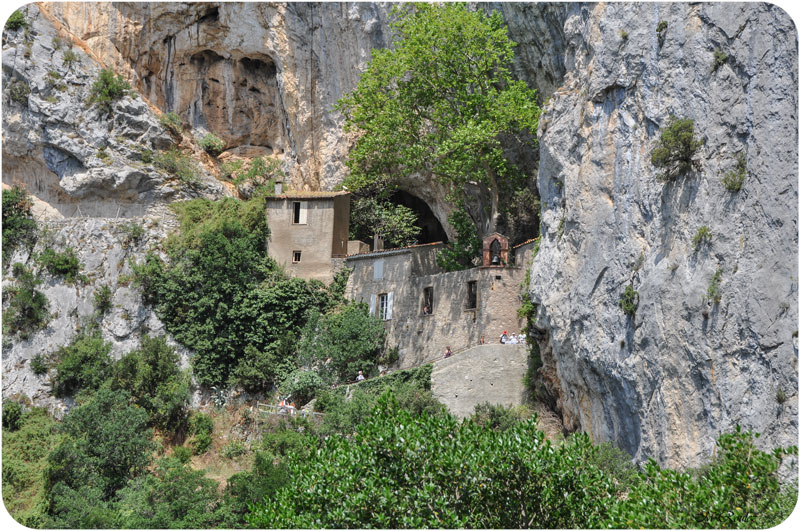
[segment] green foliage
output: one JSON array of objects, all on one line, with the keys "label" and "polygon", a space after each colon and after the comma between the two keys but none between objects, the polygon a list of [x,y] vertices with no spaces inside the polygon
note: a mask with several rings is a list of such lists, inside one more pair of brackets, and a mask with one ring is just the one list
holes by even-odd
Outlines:
[{"label": "green foliage", "polygon": [[159,120],[162,126],[169,131],[172,135],[180,135],[182,131],[183,127],[183,122],[181,118],[174,112],[167,112],[159,116]]},{"label": "green foliage", "polygon": [[664,32],[668,27],[668,22],[663,20],[658,23],[656,31],[660,34]]},{"label": "green foliage", "polygon": [[27,105],[29,95],[31,91],[29,84],[22,80],[15,80],[9,86],[9,96],[12,101],[25,105]]},{"label": "green foliage", "polygon": [[59,348],[55,354],[55,371],[51,383],[54,396],[59,397],[73,396],[77,393],[83,391],[91,393],[99,389],[111,374],[111,360],[109,356],[111,344],[104,341],[98,331],[91,334],[84,332],[78,335],[71,344]]},{"label": "green foliage", "polygon": [[40,376],[46,374],[49,369],[49,366],[46,359],[44,355],[38,352],[31,360],[30,364],[31,368],[35,374]]},{"label": "green foliage", "polygon": [[244,519],[249,510],[249,506],[272,497],[279,488],[289,484],[289,477],[286,465],[282,463],[274,463],[272,454],[264,452],[257,452],[255,458],[253,467],[251,471],[238,473],[228,479],[225,495],[225,503],[231,519],[227,524],[228,527],[237,528],[243,528],[247,527]]},{"label": "green foliage", "polygon": [[146,427],[147,415],[145,411],[129,404],[129,394],[104,388],[95,393],[89,402],[71,410],[62,422],[62,429],[67,438],[49,455],[45,478],[51,510],[58,504],[58,498],[75,496],[73,491],[88,485],[99,489],[99,499],[108,500],[131,479],[140,475],[146,471],[154,445],[151,441],[151,431]]},{"label": "green foliage", "polygon": [[247,452],[247,448],[245,444],[239,441],[232,441],[224,446],[221,453],[224,458],[229,459],[233,459],[242,455],[243,455]]},{"label": "green foliage", "polygon": [[497,11],[487,16],[483,10],[468,10],[464,3],[399,5],[393,12],[393,42],[386,48],[373,50],[371,61],[353,92],[339,100],[337,107],[345,117],[347,131],[357,132],[358,136],[346,162],[351,173],[344,183],[351,191],[368,190],[391,191],[401,178],[417,173],[432,174],[437,180],[450,188],[454,199],[462,199],[468,183],[481,183],[492,198],[488,219],[492,225],[499,216],[499,197],[521,186],[524,177],[507,156],[510,151],[535,148],[535,137],[540,110],[536,103],[536,92],[511,77],[514,43],[509,40],[502,16]]},{"label": "green foliage", "polygon": [[618,448],[612,442],[605,442],[596,445],[593,453],[587,457],[592,464],[597,467],[613,480],[616,486],[620,489],[626,491],[639,484],[641,478],[638,468],[632,461],[631,456],[624,451]]},{"label": "green foliage", "polygon": [[112,293],[110,287],[104,284],[97,287],[94,294],[94,305],[97,312],[102,315],[109,311],[112,305],[111,302]]},{"label": "green foliage", "polygon": [[779,388],[776,392],[776,402],[779,404],[784,404],[788,398],[784,390]]},{"label": "green foliage", "polygon": [[712,69],[712,72],[716,71],[720,67],[727,61],[728,57],[723,51],[719,49],[714,49],[714,61]]},{"label": "green foliage", "polygon": [[554,448],[535,427],[535,419],[520,422],[504,431],[497,431],[468,421],[460,423],[450,415],[412,415],[384,396],[375,411],[351,439],[331,435],[311,457],[289,458],[288,463],[292,483],[255,507],[246,520],[254,527],[325,528],[368,527],[391,528],[517,528],[528,527],[551,528],[597,527],[604,509],[603,500],[613,501],[614,485],[595,467],[584,464],[583,457],[594,450],[586,436]]},{"label": "green foliage", "polygon": [[22,410],[22,406],[16,401],[4,398],[2,406],[2,424],[3,428],[10,431],[14,431],[18,430],[21,424]]},{"label": "green foliage", "polygon": [[611,508],[609,520],[610,527],[639,528],[767,528],[778,524],[791,513],[794,504],[786,504],[782,495],[777,473],[780,462],[788,454],[796,455],[797,447],[776,450],[770,454],[756,449],[754,442],[758,435],[742,431],[738,426],[734,432],[720,436],[717,449],[717,457],[701,476],[696,478],[689,474],[661,468],[652,460],[646,465],[643,480],[630,491],[627,497]]},{"label": "green foliage", "polygon": [[141,529],[210,529],[221,527],[226,514],[217,491],[218,486],[217,482],[205,477],[203,471],[193,470],[175,458],[163,458],[156,462],[153,473],[137,478],[118,493],[119,502],[117,510],[119,517],[117,527]]},{"label": "green foliage", "polygon": [[32,246],[35,241],[37,232],[37,225],[31,214],[32,201],[26,190],[17,185],[10,189],[2,191],[2,258],[4,263],[13,254],[14,250],[21,246]]},{"label": "green foliage", "polygon": [[720,302],[721,298],[720,285],[722,273],[721,267],[718,267],[715,273],[712,277],[710,281],[704,298],[707,302],[717,304]]},{"label": "green foliage", "polygon": [[711,241],[712,237],[712,233],[709,227],[705,225],[699,227],[697,231],[692,240],[692,243],[695,250],[699,250],[700,246]]},{"label": "green foliage", "polygon": [[735,155],[736,161],[736,168],[728,172],[722,177],[721,182],[727,191],[734,193],[740,191],[743,183],[748,174],[745,153],[738,153]]},{"label": "green foliage", "polygon": [[632,284],[628,284],[620,297],[619,304],[625,314],[632,317],[635,315],[639,302],[639,296],[638,292],[634,290]]},{"label": "green foliage", "polygon": [[124,236],[124,242],[126,246],[131,245],[136,245],[141,241],[145,234],[145,230],[141,224],[132,221],[120,226],[120,229]]},{"label": "green foliage", "polygon": [[5,30],[17,30],[24,27],[28,26],[27,20],[24,14],[19,10],[15,10],[10,16],[5,25]]},{"label": "green foliage", "polygon": [[660,137],[651,153],[651,162],[655,167],[665,170],[659,177],[661,180],[668,181],[687,173],[694,168],[699,168],[699,164],[694,158],[699,148],[703,145],[703,141],[694,136],[694,120],[688,119],[681,119],[671,116],[666,127],[662,131]]},{"label": "green foliage", "polygon": [[154,338],[144,335],[141,341],[140,347],[126,355],[114,364],[114,387],[126,390],[131,394],[133,403],[147,411],[149,424],[164,431],[171,432],[181,431],[185,424],[190,396],[190,376],[179,369],[179,357],[174,348],[167,345],[165,338],[161,337]]},{"label": "green foliage", "polygon": [[421,229],[417,225],[417,215],[413,210],[405,206],[377,199],[373,197],[357,197],[351,202],[350,225],[350,239],[370,242],[376,232],[383,237],[386,248],[407,246],[415,243]]},{"label": "green foliage", "polygon": [[320,374],[315,370],[299,368],[289,373],[279,386],[280,395],[291,396],[296,402],[301,407],[311,400],[319,390],[325,387],[326,383]]},{"label": "green foliage", "polygon": [[194,160],[190,155],[186,154],[175,148],[158,152],[153,155],[153,162],[158,168],[179,179],[183,183],[190,184],[197,181],[199,170]]},{"label": "green foliage", "polygon": [[80,59],[77,53],[70,47],[63,52],[62,57],[62,65],[67,67],[68,69],[72,69],[73,65],[80,62]]},{"label": "green foliage", "polygon": [[220,168],[221,174],[224,179],[230,179],[239,171],[240,171],[243,165],[243,161],[239,159],[228,161],[221,163]]},{"label": "green foliage", "polygon": [[204,453],[211,447],[211,435],[213,431],[213,421],[211,417],[205,413],[195,412],[189,419],[189,434],[193,435],[192,446],[192,450],[195,455],[199,455]]},{"label": "green foliage", "polygon": [[[251,184],[258,189],[266,187],[268,192],[272,192],[273,188],[270,186],[270,179],[277,177],[286,177],[280,166],[280,161],[273,159],[266,159],[261,157],[257,157],[249,161],[247,170],[243,172],[239,171],[232,181],[237,186],[241,186],[247,183]],[[237,165],[231,162],[232,166],[226,167],[226,170],[237,171],[241,168],[241,164]]]},{"label": "green foliage", "polygon": [[173,449],[173,457],[182,463],[186,464],[191,460],[192,456],[192,449],[188,447],[184,446],[178,446]]},{"label": "green foliage", "polygon": [[20,339],[27,340],[38,330],[46,326],[50,317],[48,310],[48,301],[45,295],[36,288],[42,281],[34,275],[32,271],[20,263],[15,263],[12,268],[16,281],[14,285],[4,289],[4,297],[8,296],[9,302],[7,308],[3,313],[3,335],[19,334]]},{"label": "green foliage", "polygon": [[64,277],[68,283],[74,283],[79,277],[81,265],[73,248],[69,247],[63,252],[58,252],[49,247],[37,256],[37,263],[51,274]]},{"label": "green foliage", "polygon": [[131,88],[129,84],[120,74],[116,74],[111,68],[101,70],[91,88],[90,103],[97,104],[101,111],[105,114],[111,114],[114,103],[131,93]]},{"label": "green foliage", "polygon": [[485,402],[475,406],[473,415],[470,420],[480,426],[492,429],[498,431],[504,431],[532,417],[532,413],[524,406],[519,406],[510,408],[500,405],[495,405]]},{"label": "green foliage", "polygon": [[455,239],[437,253],[437,263],[448,271],[455,271],[473,267],[478,259],[482,250],[482,242],[478,237],[475,229],[475,225],[461,203],[447,218],[455,232]]},{"label": "green foliage", "polygon": [[385,331],[383,324],[378,318],[369,314],[368,305],[361,303],[352,303],[342,307],[337,311],[324,315],[317,311],[312,311],[302,332],[298,347],[299,358],[308,366],[321,365],[326,376],[340,382],[353,381],[361,369],[366,376],[375,373],[384,353]]},{"label": "green foliage", "polygon": [[217,156],[224,151],[225,145],[224,141],[219,137],[212,133],[207,134],[200,140],[199,145],[201,148],[212,156]]},{"label": "green foliage", "polygon": [[62,437],[57,430],[57,425],[53,418],[42,408],[33,408],[23,413],[17,430],[13,431],[6,429],[2,430],[2,494],[5,507],[15,520],[28,527],[43,528],[45,507],[43,472],[48,454],[58,445]]},{"label": "green foliage", "polygon": [[629,36],[627,31],[623,30],[620,30],[620,36],[623,41],[627,41],[628,37]]}]

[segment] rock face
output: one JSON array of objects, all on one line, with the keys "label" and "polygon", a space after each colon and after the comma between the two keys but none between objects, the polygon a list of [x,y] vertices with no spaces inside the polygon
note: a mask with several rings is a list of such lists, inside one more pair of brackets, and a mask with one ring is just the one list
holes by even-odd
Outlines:
[{"label": "rock face", "polygon": [[[149,207],[201,194],[215,197],[226,193],[221,184],[201,173],[199,182],[190,188],[157,170],[145,154],[168,148],[173,142],[148,105],[134,94],[125,97],[114,105],[113,112],[107,115],[91,102],[91,88],[101,68],[87,52],[76,46],[41,13],[35,4],[24,7],[29,27],[4,32],[2,61],[4,93],[3,126],[3,183],[24,185],[32,194],[52,207],[48,212],[54,217],[93,216],[121,217],[142,215]],[[64,59],[74,53],[74,60]]]},{"label": "rock face", "polygon": [[[597,441],[612,440],[640,460],[650,456],[669,466],[693,466],[712,456],[715,438],[738,424],[761,433],[764,446],[797,444],[797,46],[795,26],[785,12],[767,4],[571,4],[563,27],[568,47],[564,50],[565,82],[552,96],[540,123],[540,156],[539,189],[543,206],[541,247],[531,271],[531,297],[538,305],[538,326],[544,334],[544,371],[568,428],[588,431]],[[699,156],[700,170],[663,184],[650,162],[650,152],[671,115],[695,120],[695,133],[705,141]],[[748,174],[739,192],[729,192],[719,180],[736,166],[736,154],[745,156]],[[618,303],[627,285],[639,293],[635,316],[625,315]],[[712,238],[695,246],[694,238],[705,225]],[[709,292],[717,272],[719,302]]]}]

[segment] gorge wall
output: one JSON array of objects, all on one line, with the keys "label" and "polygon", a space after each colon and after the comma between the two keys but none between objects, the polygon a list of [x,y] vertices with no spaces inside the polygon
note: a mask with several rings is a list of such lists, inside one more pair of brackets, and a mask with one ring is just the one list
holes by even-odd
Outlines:
[{"label": "gorge wall", "polygon": [[[502,11],[516,48],[515,74],[539,90],[545,108],[541,119],[538,186],[542,202],[542,243],[531,270],[531,296],[537,306],[544,367],[541,372],[568,429],[588,431],[596,441],[612,440],[640,460],[651,456],[670,466],[696,465],[711,456],[715,438],[738,423],[761,432],[764,446],[797,443],[797,56],[795,27],[783,10],[764,4],[533,4],[497,2],[478,6]],[[165,221],[149,236],[154,243],[166,233],[170,215],[160,207],[174,200],[199,195],[215,197],[231,193],[205,170],[198,188],[186,188],[142,160],[141,147],[160,149],[170,144],[169,134],[158,124],[157,111],[176,111],[197,135],[208,130],[222,137],[231,152],[278,157],[296,189],[330,190],[343,179],[349,142],[334,102],[354,88],[374,49],[390,43],[389,3],[268,4],[264,3],[44,3],[26,6],[33,34],[3,34],[3,183],[23,183],[52,217],[82,217],[54,225],[57,246],[69,243],[117,289],[123,243],[115,221],[92,218],[159,215]],[[4,353],[4,394],[34,381],[26,363],[38,349],[69,341],[80,321],[91,314],[92,289],[77,289],[66,297],[53,279],[46,293],[62,322]],[[692,118],[704,143],[699,171],[670,183],[659,182],[649,152],[670,115]],[[142,97],[124,99],[111,123],[86,104],[90,86],[102,64],[122,72]],[[121,292],[118,303],[136,326],[124,321],[121,311],[107,317],[102,333],[122,353],[142,332],[161,326],[133,294]],[[405,182],[404,188],[426,202],[448,231],[446,191],[422,175]],[[745,154],[749,175],[738,193],[725,191],[719,177],[734,167],[737,153]],[[639,292],[639,307],[634,317],[625,316],[617,302],[628,284]],[[32,87],[25,106],[9,100],[5,87],[22,79]],[[73,42],[81,62],[67,69],[53,37]],[[712,277],[721,268],[720,303],[703,300]],[[701,225],[710,228],[712,240],[695,251],[692,239]],[[727,55],[723,64],[714,69],[716,50]]]}]

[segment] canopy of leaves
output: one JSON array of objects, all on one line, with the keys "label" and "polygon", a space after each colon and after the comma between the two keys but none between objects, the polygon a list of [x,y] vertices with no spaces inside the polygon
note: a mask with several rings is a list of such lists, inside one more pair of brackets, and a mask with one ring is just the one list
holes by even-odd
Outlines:
[{"label": "canopy of leaves", "polygon": [[2,257],[4,265],[6,261],[20,245],[32,245],[36,239],[37,225],[31,214],[32,202],[30,197],[25,189],[16,186],[8,190],[3,190],[2,195]]},{"label": "canopy of leaves", "polygon": [[21,339],[27,339],[36,331],[46,326],[50,316],[48,310],[49,304],[46,296],[36,288],[43,282],[21,263],[15,263],[12,269],[16,280],[14,285],[4,289],[3,296],[9,299],[8,306],[2,315],[3,335],[10,335],[18,333]]},{"label": "canopy of leaves", "polygon": [[111,360],[109,356],[112,347],[111,343],[105,342],[98,331],[90,334],[83,331],[68,345],[59,348],[55,354],[55,373],[51,381],[54,396],[59,397],[72,396],[81,391],[95,392],[111,375]]},{"label": "canopy of leaves", "polygon": [[540,110],[536,103],[536,93],[520,81],[513,80],[510,73],[514,43],[509,40],[504,22],[497,12],[487,15],[482,10],[470,10],[464,3],[402,5],[393,12],[396,19],[391,25],[394,35],[392,47],[375,51],[355,90],[336,104],[346,118],[346,130],[356,131],[359,136],[349,155],[347,164],[351,173],[345,182],[350,190],[374,190],[390,192],[399,177],[420,173],[431,174],[442,182],[452,184],[453,198],[461,198],[467,183],[481,183],[492,195],[492,221],[497,217],[499,194],[524,186],[524,177],[507,156],[508,151],[533,148]]},{"label": "canopy of leaves", "polygon": [[350,231],[350,239],[368,242],[372,240],[374,234],[378,232],[384,239],[385,248],[407,246],[415,243],[420,230],[416,224],[418,215],[410,208],[373,197],[356,197],[351,204]]},{"label": "canopy of leaves", "polygon": [[340,299],[319,282],[287,277],[267,255],[266,246],[269,231],[266,223],[263,195],[245,202],[227,198],[220,201],[194,200],[174,206],[181,223],[181,231],[167,242],[168,263],[150,253],[143,265],[135,267],[136,280],[142,287],[147,301],[155,304],[157,313],[176,340],[196,353],[193,362],[194,373],[201,385],[227,387],[234,378],[251,390],[263,389],[272,384],[280,366],[280,354],[293,345],[285,345],[286,338],[299,333],[311,308],[326,311]]},{"label": "canopy of leaves", "polygon": [[694,120],[688,119],[681,119],[671,116],[666,126],[662,131],[660,137],[651,153],[651,163],[656,167],[664,170],[659,179],[666,181],[671,180],[690,171],[695,167],[699,167],[699,163],[693,158],[704,142],[694,136]]}]

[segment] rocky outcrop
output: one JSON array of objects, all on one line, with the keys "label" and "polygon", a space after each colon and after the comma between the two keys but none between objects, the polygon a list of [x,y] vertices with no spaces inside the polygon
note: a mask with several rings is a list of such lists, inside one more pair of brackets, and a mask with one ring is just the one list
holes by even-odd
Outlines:
[{"label": "rocky outcrop", "polygon": [[93,216],[118,217],[141,216],[151,207],[198,195],[217,197],[226,193],[223,186],[204,172],[199,172],[199,181],[189,186],[155,168],[152,162],[153,153],[169,148],[174,143],[150,107],[134,92],[115,103],[109,115],[91,101],[91,88],[101,68],[92,56],[71,41],[68,35],[58,30],[35,4],[24,7],[28,27],[4,31],[2,60],[4,93],[3,126],[3,183],[24,185],[35,197],[52,207],[46,211],[54,217]]},{"label": "rocky outcrop", "polygon": [[[715,438],[738,424],[761,433],[764,446],[797,444],[797,58],[796,30],[784,11],[768,4],[572,4],[563,27],[568,45],[564,52],[565,82],[552,96],[540,123],[541,164],[539,173],[543,238],[531,272],[531,297],[538,305],[537,325],[548,333],[546,374],[558,376],[554,388],[567,429],[588,431],[596,441],[612,440],[640,460],[650,457],[670,466],[694,466],[712,456]],[[705,141],[699,155],[700,169],[671,182],[661,182],[650,162],[650,152],[671,115],[694,119],[696,134]],[[737,153],[745,156],[748,174],[740,192],[729,192],[719,180],[736,166]],[[638,310],[628,317],[618,303],[628,285],[638,292]],[[704,225],[712,233],[710,240],[695,247],[694,237]],[[718,271],[718,303],[708,292]]]}]

